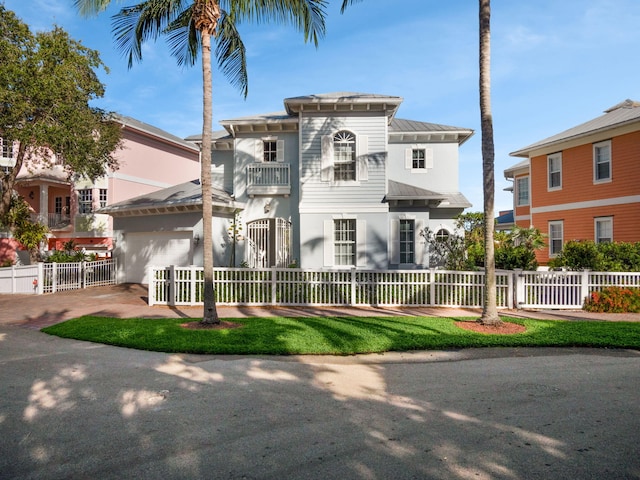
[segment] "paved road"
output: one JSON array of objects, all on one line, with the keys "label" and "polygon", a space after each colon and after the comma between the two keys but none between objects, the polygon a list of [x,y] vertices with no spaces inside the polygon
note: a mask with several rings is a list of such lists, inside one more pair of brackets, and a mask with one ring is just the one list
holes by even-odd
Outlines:
[{"label": "paved road", "polygon": [[572,349],[490,349],[342,357],[226,357],[175,355],[137,351],[51,337],[28,327],[0,325],[0,479],[481,479],[640,479],[640,401],[640,352],[629,351]]}]

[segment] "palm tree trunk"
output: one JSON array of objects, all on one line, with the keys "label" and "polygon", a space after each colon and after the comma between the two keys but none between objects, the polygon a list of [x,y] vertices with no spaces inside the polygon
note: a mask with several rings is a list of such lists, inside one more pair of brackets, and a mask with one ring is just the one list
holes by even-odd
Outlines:
[{"label": "palm tree trunk", "polygon": [[213,255],[212,210],[211,163],[212,113],[212,82],[211,59],[211,34],[202,31],[202,61],[203,83],[203,124],[201,154],[201,180],[203,215],[204,298],[204,309],[202,323],[215,324],[220,323],[216,307],[213,280]]},{"label": "palm tree trunk", "polygon": [[494,170],[494,145],[493,128],[491,108],[490,51],[490,0],[479,0],[480,4],[479,19],[480,26],[479,59],[480,74],[479,79],[482,144],[483,174],[484,209],[485,272],[485,285],[483,311],[479,321],[484,324],[497,324],[501,322],[497,312],[495,263],[494,234],[494,197],[495,193]]}]

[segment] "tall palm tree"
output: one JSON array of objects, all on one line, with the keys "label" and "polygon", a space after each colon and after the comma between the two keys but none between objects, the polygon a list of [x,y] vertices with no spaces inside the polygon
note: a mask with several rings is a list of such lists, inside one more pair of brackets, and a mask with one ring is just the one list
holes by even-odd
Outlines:
[{"label": "tall palm tree", "polygon": [[495,190],[494,167],[494,140],[491,107],[490,52],[490,0],[479,0],[479,79],[483,172],[484,211],[485,273],[485,284],[483,310],[479,322],[492,325],[501,323],[500,317],[497,312],[494,233],[494,202]]},{"label": "tall palm tree", "polygon": [[[318,40],[325,33],[325,8],[328,0],[145,0],[134,6],[122,8],[113,18],[113,30],[117,45],[128,57],[129,67],[136,61],[142,61],[142,43],[166,35],[172,53],[180,65],[194,65],[200,52],[202,56],[203,95],[203,121],[201,155],[201,183],[203,206],[204,292],[204,310],[202,322],[206,324],[220,323],[216,308],[213,277],[212,189],[211,182],[212,94],[211,46],[213,36],[216,47],[215,53],[218,65],[226,77],[247,96],[248,84],[245,48],[235,25],[243,21],[270,22],[293,25],[296,29],[303,32],[305,42],[312,40],[317,47]],[[75,0],[75,5],[83,16],[95,15],[106,9],[112,0]]]}]

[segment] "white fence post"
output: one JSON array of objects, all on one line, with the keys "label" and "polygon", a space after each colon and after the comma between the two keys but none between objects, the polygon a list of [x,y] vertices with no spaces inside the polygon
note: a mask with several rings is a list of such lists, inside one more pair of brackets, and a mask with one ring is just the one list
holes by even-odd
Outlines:
[{"label": "white fence post", "polygon": [[515,303],[514,307],[517,309],[521,309],[521,304],[526,303],[526,296],[525,281],[524,274],[522,269],[515,269],[513,273],[515,284],[514,292],[515,294],[514,303]]},{"label": "white fence post", "polygon": [[434,306],[435,304],[436,287],[435,284],[435,272],[436,272],[435,268],[431,268],[429,274],[429,302],[430,306]]},{"label": "white fence post", "polygon": [[36,293],[39,294],[43,294],[44,292],[44,263],[40,262],[38,264],[38,272],[37,276]]},{"label": "white fence post", "polygon": [[271,289],[270,293],[271,301],[270,300],[271,305],[275,305],[277,301],[277,274],[276,267],[272,267],[269,272],[271,276]]},{"label": "white fence post", "polygon": [[168,304],[171,306],[175,306],[176,302],[175,303],[176,294],[175,296],[176,290],[176,276],[175,265],[171,265],[169,268],[169,293]]},{"label": "white fence post", "polygon": [[356,280],[356,268],[352,266],[351,270],[350,287],[350,305],[355,307],[356,303],[356,293],[357,289]]},{"label": "white fence post", "polygon": [[581,278],[581,297],[582,301],[581,303],[583,306],[585,301],[589,296],[590,292],[589,291],[589,286],[590,270],[586,269],[588,270],[583,270]]},{"label": "white fence post", "polygon": [[190,268],[190,302],[193,306],[196,302],[196,291],[197,287],[196,276],[197,267],[195,265],[191,265]]}]

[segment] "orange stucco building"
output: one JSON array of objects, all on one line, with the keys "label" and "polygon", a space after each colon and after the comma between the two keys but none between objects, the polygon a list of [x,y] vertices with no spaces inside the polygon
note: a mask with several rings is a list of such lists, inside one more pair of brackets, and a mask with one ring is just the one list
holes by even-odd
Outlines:
[{"label": "orange stucco building", "polygon": [[605,111],[601,116],[511,153],[510,156],[526,158],[504,171],[505,178],[513,180],[514,223],[522,227],[535,227],[547,236],[547,247],[537,254],[538,262],[543,265],[560,252],[563,244],[570,240],[592,240],[596,242],[640,242],[640,102],[627,100]]}]

